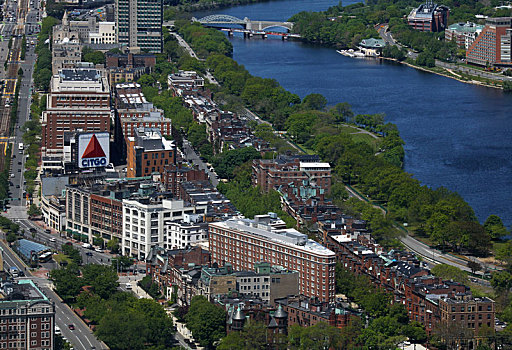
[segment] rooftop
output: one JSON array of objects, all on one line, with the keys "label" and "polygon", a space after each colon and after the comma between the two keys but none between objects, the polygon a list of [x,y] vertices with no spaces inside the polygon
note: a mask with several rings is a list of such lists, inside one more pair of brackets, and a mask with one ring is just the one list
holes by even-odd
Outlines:
[{"label": "rooftop", "polygon": [[325,255],[330,257],[336,254],[322,245],[312,240],[308,239],[307,235],[301,233],[294,229],[274,229],[270,224],[260,223],[254,220],[246,219],[230,219],[223,222],[217,222],[210,224],[213,225],[220,226],[226,228],[248,233],[257,236],[300,250],[315,254]]},{"label": "rooftop", "polygon": [[0,305],[10,302],[23,301],[37,301],[35,300],[50,301],[35,284],[32,280],[23,280],[18,280],[13,283],[5,283],[1,292]]},{"label": "rooftop", "polygon": [[58,72],[62,81],[97,81],[101,76],[96,69],[63,69]]}]

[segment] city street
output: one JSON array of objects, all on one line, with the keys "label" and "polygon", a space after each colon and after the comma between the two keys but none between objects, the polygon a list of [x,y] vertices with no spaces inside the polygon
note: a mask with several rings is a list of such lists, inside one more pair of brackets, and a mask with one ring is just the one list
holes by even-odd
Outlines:
[{"label": "city street", "polygon": [[[78,316],[65,304],[61,300],[50,287],[51,282],[46,279],[32,276],[26,266],[4,242],[0,241],[5,268],[7,269],[12,266],[15,266],[22,271],[25,271],[26,276],[19,279],[24,279],[28,278],[33,280],[50,299],[55,303],[56,318],[56,324],[61,330],[63,336],[69,340],[76,349],[90,349],[94,347],[97,349],[108,349],[104,344],[96,339],[92,332]],[[67,327],[71,324],[76,328],[72,331]]]}]

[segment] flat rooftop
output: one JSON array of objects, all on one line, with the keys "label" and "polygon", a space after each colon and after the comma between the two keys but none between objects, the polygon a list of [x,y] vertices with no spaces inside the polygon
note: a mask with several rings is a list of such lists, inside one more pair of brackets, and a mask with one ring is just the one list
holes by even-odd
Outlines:
[{"label": "flat rooftop", "polygon": [[290,247],[310,253],[328,256],[335,256],[335,253],[317,242],[312,240],[308,239],[307,235],[301,233],[294,229],[274,229],[273,226],[260,224],[255,227],[255,221],[248,219],[231,219],[223,222],[217,222],[211,223],[211,225],[220,226],[225,228],[247,233],[258,236],[271,241],[289,246]]},{"label": "flat rooftop", "polygon": [[32,301],[39,300],[50,301],[35,284],[32,280],[24,279],[15,281],[15,283],[6,283],[1,293],[2,298],[0,299],[0,303],[6,303],[20,301]]}]

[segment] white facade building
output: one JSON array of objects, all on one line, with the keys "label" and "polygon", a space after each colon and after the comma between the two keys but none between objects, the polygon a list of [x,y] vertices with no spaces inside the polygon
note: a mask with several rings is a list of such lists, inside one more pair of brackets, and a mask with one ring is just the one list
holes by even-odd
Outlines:
[{"label": "white facade building", "polygon": [[202,221],[202,215],[193,215],[185,214],[183,221],[166,221],[165,225],[164,248],[169,249],[183,249],[189,246],[193,246],[207,241],[208,240],[206,224],[201,225],[199,221]]},{"label": "white facade building", "polygon": [[164,199],[158,203],[151,203],[147,200],[135,200],[123,199],[123,235],[121,244],[123,254],[135,257],[141,260],[146,259],[152,246],[162,246],[167,243],[164,238],[166,230],[165,223],[172,220],[183,220],[186,214],[205,214],[207,209],[206,205],[202,206],[186,206],[185,202],[181,200],[168,200]]},{"label": "white facade building", "polygon": [[89,32],[89,43],[94,44],[116,44],[116,29],[115,22],[99,22],[97,25],[97,31],[93,31]]}]

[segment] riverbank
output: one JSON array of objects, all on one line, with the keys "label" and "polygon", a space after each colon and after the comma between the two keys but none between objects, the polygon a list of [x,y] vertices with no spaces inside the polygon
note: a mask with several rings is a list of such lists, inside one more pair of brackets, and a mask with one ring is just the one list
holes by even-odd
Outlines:
[{"label": "riverbank", "polygon": [[[490,84],[477,80],[473,79],[471,80],[463,79],[463,76],[456,73],[445,68],[437,67],[437,66],[432,68],[424,67],[405,61],[400,61],[396,59],[385,57],[380,57],[380,59],[390,61],[397,63],[402,64],[415,69],[426,72],[431,73],[458,81],[463,83],[482,86],[496,89],[503,90],[503,85],[494,85]],[[436,68],[446,71],[444,72],[435,70],[434,68]],[[470,77],[474,76],[468,75]]]}]

